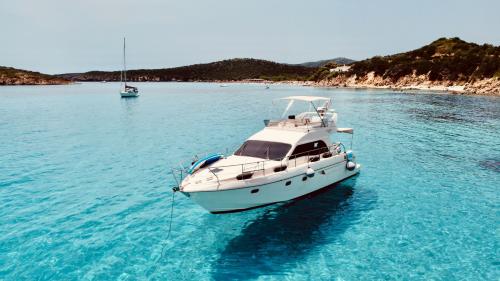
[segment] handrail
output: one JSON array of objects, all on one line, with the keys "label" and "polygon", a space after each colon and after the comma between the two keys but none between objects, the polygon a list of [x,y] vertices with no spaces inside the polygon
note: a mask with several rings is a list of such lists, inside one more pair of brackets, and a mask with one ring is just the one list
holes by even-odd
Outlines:
[{"label": "handrail", "polygon": [[[268,159],[251,162],[246,163],[242,164],[236,164],[220,166],[211,166],[211,168],[226,168],[236,166],[255,164],[261,163],[263,162],[280,161],[282,165],[282,162],[284,160],[288,161],[296,158],[306,156],[305,154],[312,155],[313,155],[312,152],[325,149],[325,147],[321,147],[322,148],[318,148],[300,153],[295,155],[291,155],[283,158]],[[342,147],[342,151],[346,151],[345,145],[343,143],[339,142],[332,145],[326,147],[329,150],[323,152],[332,152],[332,149],[336,149],[338,147]],[[206,152],[197,153],[196,152],[195,157],[200,158],[197,156],[202,155],[207,155],[211,153],[213,153],[209,151],[204,151]],[[190,168],[185,168],[184,165],[180,165],[186,170],[185,172]],[[180,171],[180,169],[176,169],[174,170]]]},{"label": "handrail", "polygon": [[[243,165],[255,164],[274,161],[276,162],[280,161],[282,163],[283,160],[289,160],[301,157],[312,155],[317,155],[322,153],[312,154],[312,152],[313,152],[326,149],[323,147],[303,152],[299,154],[293,155],[288,156],[283,158],[269,159],[252,162],[241,164],[236,164],[220,166],[211,166],[211,168],[225,168]],[[328,151],[324,151],[323,153],[328,152],[332,152],[332,148],[335,149],[341,145],[345,152],[345,146],[341,143],[336,143],[336,144],[329,146],[325,148],[329,150]]]},{"label": "handrail", "polygon": [[[290,124],[296,126],[304,126],[309,127],[307,126],[313,127],[318,125],[321,127],[329,127],[335,122],[331,117],[335,115],[332,113],[327,113],[323,116],[317,116],[317,111],[310,112],[304,112],[296,116],[296,118],[294,119],[283,118],[279,119],[268,119],[265,123],[265,127],[271,127],[281,125],[285,125]],[[320,121],[315,121],[313,122],[311,117],[319,117]],[[305,113],[305,115],[301,116],[300,115]]]},{"label": "handrail", "polygon": [[[297,127],[300,126],[309,126],[322,125],[321,121],[312,122],[308,119],[286,119],[282,120],[271,120],[267,123],[266,127],[270,127],[279,126],[280,124],[285,125],[289,124]],[[330,123],[332,122],[327,122]]]},{"label": "handrail", "polygon": [[[299,165],[311,162],[311,156],[320,156],[327,152],[331,153],[332,152],[341,153],[342,151],[346,151],[344,144],[340,142],[331,145],[326,147],[319,148],[304,152],[296,155],[292,155],[279,159],[269,159],[258,161],[240,164],[227,165],[219,166],[208,166],[207,170],[214,175],[217,181],[217,191],[221,185],[221,181],[234,180],[234,178],[228,179],[220,179],[215,169],[219,169],[232,167],[236,167],[240,166],[242,173],[254,173],[259,171],[263,171],[263,176],[265,176],[265,172],[266,162],[279,162],[282,168],[284,160],[286,166],[290,165],[291,161],[289,160],[293,160],[294,166],[292,167],[297,167],[297,159],[304,157],[307,157],[307,161],[303,163],[299,163]],[[183,179],[183,176],[185,172],[185,168],[183,169],[176,168],[172,168],[172,174],[176,173],[174,172],[180,173],[180,179],[174,176],[175,181],[180,185]],[[256,165],[257,168],[249,170],[245,170],[245,166],[249,165]],[[267,165],[271,170],[277,167]],[[336,149],[340,147],[341,148],[340,152]],[[324,152],[317,152],[322,151]]]}]

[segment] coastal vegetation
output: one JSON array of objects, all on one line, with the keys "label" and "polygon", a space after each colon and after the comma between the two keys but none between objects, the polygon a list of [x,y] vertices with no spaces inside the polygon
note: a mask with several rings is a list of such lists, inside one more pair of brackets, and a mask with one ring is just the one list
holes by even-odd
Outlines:
[{"label": "coastal vegetation", "polygon": [[495,95],[500,95],[500,47],[487,44],[480,45],[464,41],[456,37],[454,38],[441,38],[421,48],[407,52],[388,56],[377,56],[353,63],[346,69],[339,71],[334,71],[339,68],[333,64],[328,64],[317,69],[315,73],[309,77],[313,84],[321,86],[368,88],[417,89],[442,90],[461,93]]},{"label": "coastal vegetation", "polygon": [[[403,53],[387,56],[376,56],[368,59],[353,63],[350,69],[342,76],[351,76],[362,77],[371,73],[384,79],[388,79],[395,83],[403,77],[411,75],[426,75],[430,81],[445,81],[464,82],[500,76],[500,47],[487,44],[482,45],[466,42],[456,37],[454,38],[441,38],[425,46],[415,50]],[[334,66],[330,65],[325,65],[317,70],[309,79],[316,81],[333,78],[339,75],[339,73],[332,73],[328,70]]]},{"label": "coastal vegetation", "polygon": [[0,85],[46,85],[63,84],[67,84],[71,82],[64,78],[32,71],[23,70],[10,67],[0,66]]},{"label": "coastal vegetation", "polygon": [[[285,81],[296,81],[310,85],[348,87],[409,89],[431,89],[473,93],[500,95],[500,47],[489,44],[481,45],[464,41],[456,37],[454,38],[441,38],[423,47],[407,52],[386,56],[377,56],[359,61],[342,58],[297,64],[287,64],[248,58],[237,58],[202,64],[160,69],[140,69],[128,71],[127,76],[128,81],[187,81],[240,81],[244,80]],[[47,84],[64,84],[70,81],[120,81],[121,71],[93,71],[82,73],[71,73],[56,75],[49,75],[6,67],[0,67],[0,85]]]},{"label": "coastal vegetation", "polygon": [[325,65],[333,63],[339,65],[346,65],[354,63],[356,61],[351,59],[343,57],[339,57],[332,59],[315,61],[302,63],[299,65],[310,67],[314,67],[316,68],[325,66]]},{"label": "coastal vegetation", "polygon": [[[247,79],[261,79],[273,81],[281,81],[285,80],[304,81],[317,69],[299,65],[292,65],[279,63],[263,60],[244,58],[242,59],[232,59],[203,64],[198,64],[179,67],[160,69],[145,69],[131,70],[127,72],[127,79],[131,81],[237,81]],[[61,77],[78,81],[120,81],[120,71],[107,72],[99,71],[91,71],[91,72],[71,74],[62,74]]]}]

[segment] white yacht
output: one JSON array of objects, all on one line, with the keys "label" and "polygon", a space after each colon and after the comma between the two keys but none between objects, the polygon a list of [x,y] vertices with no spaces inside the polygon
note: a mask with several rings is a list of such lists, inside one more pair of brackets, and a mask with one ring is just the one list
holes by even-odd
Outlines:
[{"label": "white yacht", "polygon": [[126,44],[125,39],[124,37],[123,46],[123,69],[121,72],[120,83],[121,81],[121,88],[120,94],[122,98],[137,97],[139,96],[138,88],[133,86],[127,85],[127,81],[126,58]]},{"label": "white yacht", "polygon": [[[282,118],[275,120],[264,120],[265,128],[248,138],[239,149],[229,156],[214,154],[193,161],[189,169],[179,169],[176,178],[178,185],[173,191],[179,191],[207,210],[212,213],[223,213],[247,210],[297,198],[355,175],[360,171],[360,164],[355,163],[355,158],[351,150],[347,150],[342,143],[330,141],[330,135],[337,133],[351,133],[351,146],[353,130],[349,128],[336,128],[337,114],[331,107],[331,100],[323,97],[305,96],[292,96],[283,99],[289,102]],[[293,103],[309,103],[310,110],[296,115],[288,115]]]}]

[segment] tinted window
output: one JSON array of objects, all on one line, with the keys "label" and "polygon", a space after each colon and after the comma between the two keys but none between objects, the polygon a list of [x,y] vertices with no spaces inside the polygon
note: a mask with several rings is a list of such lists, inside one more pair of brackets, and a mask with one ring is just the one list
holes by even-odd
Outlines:
[{"label": "tinted window", "polygon": [[327,146],[323,141],[319,140],[318,141],[302,144],[297,146],[294,150],[290,157],[290,159],[292,159],[298,157],[310,155],[318,155],[323,153],[329,151]]},{"label": "tinted window", "polygon": [[262,141],[254,140],[247,140],[234,154],[234,155],[254,157],[259,158],[266,159],[279,160],[283,159],[290,149],[292,145],[288,144],[275,142]]}]

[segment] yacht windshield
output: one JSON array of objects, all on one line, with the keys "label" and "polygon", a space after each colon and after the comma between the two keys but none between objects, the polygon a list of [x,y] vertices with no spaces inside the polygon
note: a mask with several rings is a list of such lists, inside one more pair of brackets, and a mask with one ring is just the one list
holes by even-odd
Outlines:
[{"label": "yacht windshield", "polygon": [[280,160],[284,158],[290,149],[292,145],[283,143],[275,142],[264,141],[254,140],[247,140],[233,155],[254,157],[258,158],[276,160]]}]

